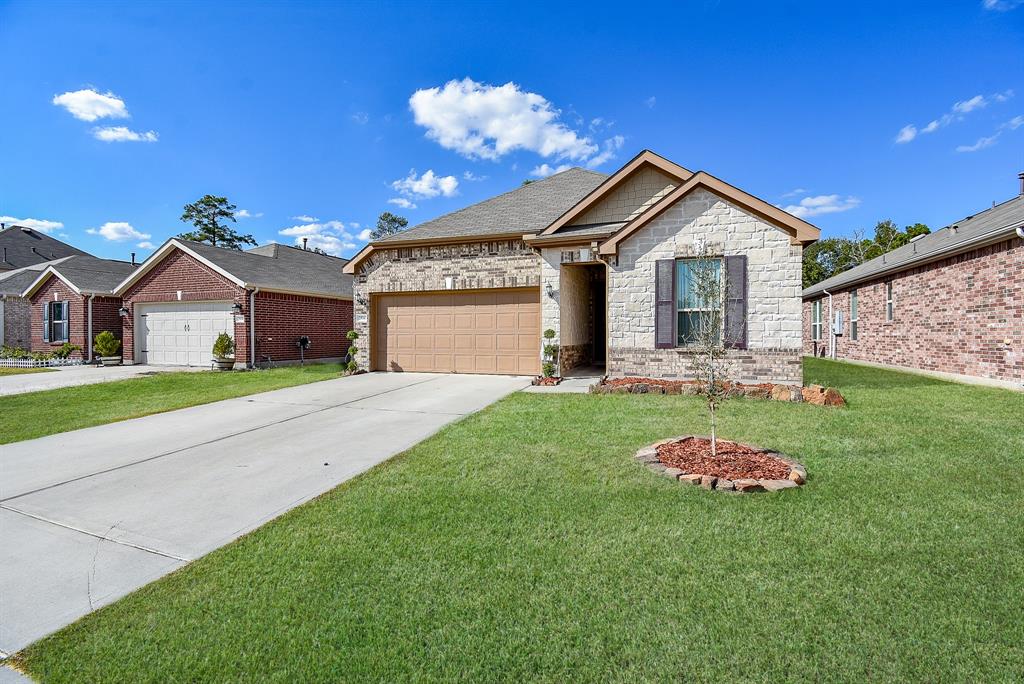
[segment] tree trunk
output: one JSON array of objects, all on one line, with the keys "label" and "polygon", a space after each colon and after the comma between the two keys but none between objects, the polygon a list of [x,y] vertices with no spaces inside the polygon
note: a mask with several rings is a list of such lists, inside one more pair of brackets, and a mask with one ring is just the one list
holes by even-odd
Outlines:
[{"label": "tree trunk", "polygon": [[709,402],[709,406],[711,418],[711,450],[713,459],[717,457],[717,437],[716,426],[715,405],[713,401]]}]

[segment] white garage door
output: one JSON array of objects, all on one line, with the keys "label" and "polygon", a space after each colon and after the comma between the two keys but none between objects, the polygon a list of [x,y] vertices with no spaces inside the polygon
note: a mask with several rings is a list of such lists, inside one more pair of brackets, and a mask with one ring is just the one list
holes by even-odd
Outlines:
[{"label": "white garage door", "polygon": [[169,302],[136,304],[138,358],[143,363],[159,365],[209,366],[212,358],[212,346],[217,336],[223,331],[234,337],[233,301],[215,301],[211,302]]}]

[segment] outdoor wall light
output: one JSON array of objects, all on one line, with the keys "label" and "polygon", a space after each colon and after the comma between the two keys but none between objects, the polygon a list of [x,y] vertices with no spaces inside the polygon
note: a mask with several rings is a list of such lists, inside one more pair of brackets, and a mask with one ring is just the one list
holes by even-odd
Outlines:
[{"label": "outdoor wall light", "polygon": [[120,317],[124,318],[128,316],[129,311],[127,307],[123,306],[119,308],[119,313]]},{"label": "outdoor wall light", "polygon": [[232,308],[234,313],[239,315],[242,311],[242,306],[240,303],[236,302],[237,303],[234,303]]},{"label": "outdoor wall light", "polygon": [[547,283],[545,287],[546,293],[550,298],[555,299],[556,292],[551,283]]}]

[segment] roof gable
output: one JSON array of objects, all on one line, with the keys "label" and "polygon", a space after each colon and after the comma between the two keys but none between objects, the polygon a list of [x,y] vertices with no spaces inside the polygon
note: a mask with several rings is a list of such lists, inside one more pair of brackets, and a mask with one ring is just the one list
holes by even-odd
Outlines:
[{"label": "roof gable", "polygon": [[93,294],[102,295],[111,295],[121,280],[135,269],[137,265],[122,261],[102,259],[86,255],[79,255],[66,258],[48,265],[20,296],[29,297],[37,291],[52,277],[57,277],[77,293],[83,295]]},{"label": "roof gable", "polygon": [[649,150],[644,150],[608,178],[544,229],[539,235],[549,235],[569,226],[575,225],[627,221],[637,216],[679,184],[689,179],[693,173]]}]

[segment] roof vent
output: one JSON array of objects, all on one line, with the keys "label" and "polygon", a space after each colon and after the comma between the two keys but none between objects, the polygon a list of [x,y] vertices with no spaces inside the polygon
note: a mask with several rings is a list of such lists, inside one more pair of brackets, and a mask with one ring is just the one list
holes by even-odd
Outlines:
[{"label": "roof vent", "polygon": [[910,242],[912,243],[917,241],[926,236],[924,235],[926,234],[921,234],[911,238]]},{"label": "roof vent", "polygon": [[24,226],[20,229],[24,232],[30,234],[32,233],[32,229],[28,227],[24,227]]},{"label": "roof vent", "polygon": [[1018,174],[1018,178],[1020,182],[1020,195],[1024,196],[1024,172],[1022,172]]}]

